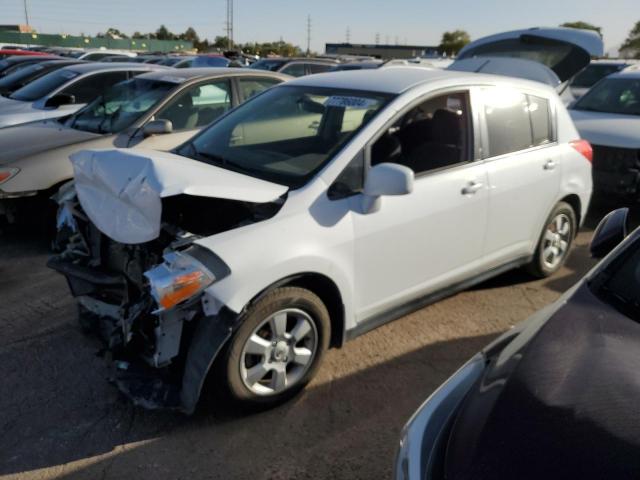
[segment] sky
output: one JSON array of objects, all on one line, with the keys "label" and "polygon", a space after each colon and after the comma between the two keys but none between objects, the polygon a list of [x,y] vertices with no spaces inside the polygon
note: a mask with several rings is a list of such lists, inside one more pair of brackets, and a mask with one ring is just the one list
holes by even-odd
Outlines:
[{"label": "sky", "polygon": [[[638,0],[530,0],[526,2],[511,0],[448,0],[444,1],[422,0],[234,0],[234,39],[239,42],[284,40],[307,48],[307,16],[311,15],[311,50],[324,53],[324,43],[345,42],[349,29],[351,43],[374,43],[377,33],[381,42],[421,45],[437,45],[444,30],[465,29],[473,39],[500,31],[537,26],[556,26],[564,22],[582,20],[602,27],[606,51],[611,52],[617,49],[640,16]],[[163,23],[172,31],[178,33],[192,26],[203,39],[225,34],[226,0],[26,0],[32,26],[42,33],[95,34],[112,26],[126,33],[154,31]],[[24,0],[0,0],[1,24],[25,23]]]}]

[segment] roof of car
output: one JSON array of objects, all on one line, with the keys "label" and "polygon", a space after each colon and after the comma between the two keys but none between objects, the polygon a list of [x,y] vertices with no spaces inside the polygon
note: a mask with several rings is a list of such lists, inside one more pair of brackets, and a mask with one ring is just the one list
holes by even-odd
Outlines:
[{"label": "roof of car", "polygon": [[265,57],[258,60],[273,61],[281,61],[288,62],[297,61],[314,62],[318,62],[334,64],[340,63],[336,59],[315,57]]},{"label": "roof of car", "polygon": [[49,60],[60,59],[65,58],[60,56],[54,55],[39,55],[35,56],[31,55],[21,55],[19,56],[10,56],[3,59],[2,58],[3,62],[7,62],[11,64],[15,63],[34,62]]},{"label": "roof of car", "polygon": [[98,71],[108,71],[112,70],[119,71],[124,69],[143,70],[161,70],[166,71],[171,69],[168,67],[152,64],[129,62],[90,62],[71,66],[65,68],[69,69],[81,74]]},{"label": "roof of car", "polygon": [[293,85],[298,85],[352,89],[398,94],[403,92],[417,84],[430,81],[459,76],[460,72],[415,67],[391,67],[379,69],[338,71],[301,77],[289,83]]},{"label": "roof of car", "polygon": [[640,69],[634,68],[628,68],[626,69],[625,69],[608,76],[607,78],[623,78],[630,79],[628,78],[636,79],[640,79]]},{"label": "roof of car", "polygon": [[607,65],[605,64],[620,65],[630,65],[636,63],[638,63],[638,60],[628,59],[595,59],[590,62],[590,64],[600,64]]},{"label": "roof of car", "polygon": [[195,78],[212,77],[227,75],[238,75],[270,77],[287,80],[293,77],[276,72],[228,67],[203,67],[201,68],[165,69],[144,74],[138,77],[139,78],[154,80],[164,80],[171,81],[175,83],[182,83]]},{"label": "roof of car", "polygon": [[553,89],[545,84],[529,80],[507,76],[465,72],[416,66],[390,66],[383,68],[362,70],[352,70],[323,73],[301,77],[286,83],[293,86],[300,85],[314,87],[322,87],[368,91],[393,94],[400,94],[415,86],[429,82],[448,79],[455,79],[462,84],[480,84],[484,81],[489,81],[496,84],[506,84],[543,91],[553,91]]}]

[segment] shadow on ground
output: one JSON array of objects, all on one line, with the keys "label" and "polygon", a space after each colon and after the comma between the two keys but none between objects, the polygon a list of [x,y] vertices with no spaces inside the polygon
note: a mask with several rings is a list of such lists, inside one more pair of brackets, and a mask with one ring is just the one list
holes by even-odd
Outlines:
[{"label": "shadow on ground", "polygon": [[[431,344],[394,359],[342,377],[318,382],[293,401],[273,410],[252,415],[235,411],[228,406],[204,409],[191,418],[165,412],[148,412],[133,407],[105,382],[106,371],[102,359],[94,356],[99,344],[90,342],[73,326],[67,325],[55,333],[0,349],[0,375],[3,379],[0,409],[3,418],[0,442],[0,475],[60,466],[83,458],[89,461],[72,468],[68,478],[131,478],[134,472],[136,478],[381,478],[389,475],[401,427],[423,400],[467,359],[491,340],[494,334]],[[152,440],[138,447],[118,450],[120,445]],[[90,460],[116,449],[117,455]]]}]

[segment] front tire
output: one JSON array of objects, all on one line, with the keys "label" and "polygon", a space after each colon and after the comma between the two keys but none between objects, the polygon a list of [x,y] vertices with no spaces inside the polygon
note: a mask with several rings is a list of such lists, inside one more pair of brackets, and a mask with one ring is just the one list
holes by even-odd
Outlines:
[{"label": "front tire", "polygon": [[577,225],[576,214],[572,207],[566,202],[559,202],[555,207],[546,221],[540,236],[534,257],[530,264],[527,265],[527,271],[534,276],[540,278],[544,278],[553,274],[560,269],[568,257],[570,249],[577,232]]},{"label": "front tire", "polygon": [[329,344],[330,334],[330,318],[325,305],[316,295],[305,289],[294,287],[284,287],[273,290],[248,308],[241,326],[232,338],[224,356],[224,381],[232,399],[248,407],[270,407],[284,402],[303,389],[316,373]]}]

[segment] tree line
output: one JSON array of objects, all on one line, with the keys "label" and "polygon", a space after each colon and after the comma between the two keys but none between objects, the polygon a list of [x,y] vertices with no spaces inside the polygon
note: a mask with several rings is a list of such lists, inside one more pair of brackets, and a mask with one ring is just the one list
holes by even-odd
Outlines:
[{"label": "tree line", "polygon": [[147,39],[187,41],[192,43],[195,48],[200,52],[206,52],[214,50],[225,50],[229,49],[240,50],[247,54],[265,56],[271,54],[281,56],[299,56],[303,54],[303,50],[298,46],[282,40],[271,42],[261,42],[233,43],[225,36],[217,36],[211,41],[207,39],[201,39],[193,27],[189,27],[182,33],[175,33],[170,31],[165,25],[161,25],[155,32],[143,33],[136,31],[130,37],[116,28],[109,28],[106,32],[97,34],[97,37],[102,38],[110,37],[116,39]]},{"label": "tree line", "polygon": [[[137,39],[180,40],[192,42],[197,51],[203,52],[228,49],[241,50],[247,54],[265,56],[270,54],[282,56],[297,56],[303,54],[303,50],[298,46],[282,40],[271,42],[259,42],[236,43],[232,44],[226,36],[216,36],[211,42],[207,39],[201,39],[193,27],[186,28],[185,32],[176,34],[170,31],[165,25],[161,25],[155,32],[146,33],[136,32],[130,38]],[[465,30],[444,31],[438,48],[441,55],[454,56],[470,41],[470,36]],[[629,33],[627,38],[620,48],[621,54],[628,57],[640,58],[640,21],[638,21]],[[562,23],[561,27],[575,28],[592,30],[603,36],[601,27],[582,21]],[[96,35],[102,38],[107,37],[128,39],[127,35],[116,28],[109,28],[106,32]]]}]

